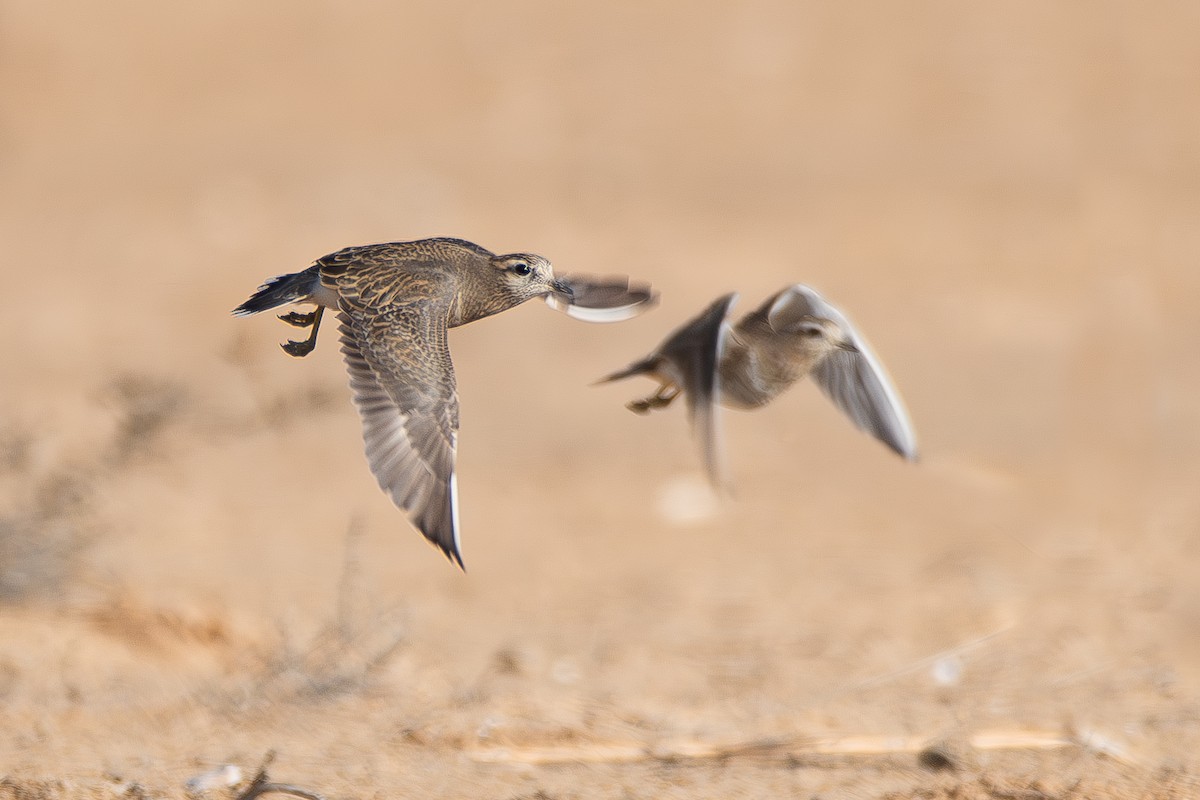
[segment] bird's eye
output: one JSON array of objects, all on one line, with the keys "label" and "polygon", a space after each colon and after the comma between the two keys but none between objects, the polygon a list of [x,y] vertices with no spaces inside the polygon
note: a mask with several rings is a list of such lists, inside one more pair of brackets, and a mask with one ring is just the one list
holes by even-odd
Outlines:
[{"label": "bird's eye", "polygon": [[528,276],[532,271],[530,265],[524,262],[515,262],[510,268],[513,273],[519,276]]}]

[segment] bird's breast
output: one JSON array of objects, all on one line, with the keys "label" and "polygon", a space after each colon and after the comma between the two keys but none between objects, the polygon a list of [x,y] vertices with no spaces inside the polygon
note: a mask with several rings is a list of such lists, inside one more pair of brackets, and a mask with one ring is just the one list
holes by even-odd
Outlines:
[{"label": "bird's breast", "polygon": [[731,408],[750,409],[764,406],[795,383],[809,371],[810,364],[788,348],[773,346],[778,343],[730,336],[719,367],[719,379],[721,403]]}]

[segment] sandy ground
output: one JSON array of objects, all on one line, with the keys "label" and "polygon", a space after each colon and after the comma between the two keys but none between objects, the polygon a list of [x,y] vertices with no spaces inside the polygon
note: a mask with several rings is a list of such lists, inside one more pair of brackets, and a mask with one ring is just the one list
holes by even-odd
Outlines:
[{"label": "sandy ground", "polygon": [[[272,749],[271,777],[335,798],[1177,798],[1200,796],[1200,392],[1200,102],[1200,5],[1183,3],[632,3],[591,10],[538,0],[514,4],[37,3],[0,1],[0,223],[6,303],[0,331],[0,798],[184,797],[187,779],[227,763],[251,773]],[[276,346],[291,330],[267,316],[239,321],[227,313],[263,280],[348,244],[455,234],[499,251],[536,250],[565,271],[629,273],[655,282],[664,299],[654,312],[619,326],[585,326],[534,304],[452,333],[463,412],[459,468],[467,575],[451,568],[380,494],[367,471],[332,328],[312,357],[294,361]],[[719,293],[741,290],[744,308],[792,281],[808,281],[849,311],[883,355],[916,420],[924,459],[909,466],[852,428],[808,385],[760,412],[725,416],[735,497],[711,503],[681,409],[640,419],[622,407],[650,385],[587,385],[641,353]]]}]

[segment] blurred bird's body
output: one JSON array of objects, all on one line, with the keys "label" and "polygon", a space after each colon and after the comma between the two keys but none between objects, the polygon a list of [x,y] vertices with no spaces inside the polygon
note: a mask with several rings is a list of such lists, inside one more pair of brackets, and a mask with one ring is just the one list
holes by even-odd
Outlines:
[{"label": "blurred bird's body", "polygon": [[488,317],[540,296],[569,315],[592,321],[616,321],[636,314],[655,299],[646,286],[631,286],[628,280],[556,277],[548,260],[529,253],[498,255],[465,240],[441,238],[347,248],[321,258],[307,270],[271,279],[233,313],[246,316],[290,303],[316,303],[317,309],[307,314],[292,312],[279,317],[293,326],[312,328],[308,339],[281,345],[292,356],[305,356],[314,349],[324,308],[335,308],[354,401],[362,418],[368,462],[381,487],[430,541],[461,566],[455,464],[459,411],[454,372],[447,340],[447,329]]},{"label": "blurred bird's body", "polygon": [[811,372],[824,358],[840,348],[852,349],[834,322],[814,318],[798,330],[778,330],[772,327],[768,318],[768,306],[764,306],[746,316],[727,333],[719,369],[720,402],[727,407],[752,409],[764,406]]},{"label": "blurred bird's body", "polygon": [[637,414],[668,406],[680,393],[685,394],[693,426],[700,440],[706,469],[714,484],[723,485],[716,406],[721,405],[742,410],[763,407],[805,376],[811,375],[821,390],[861,429],[868,432],[909,461],[917,457],[915,434],[899,397],[874,353],[848,319],[810,288],[799,284],[783,289],[731,327],[727,318],[738,296],[732,293],[721,297],[698,316],[675,331],[651,355],[601,380],[607,382],[642,374],[660,381],[656,394],[627,404]]}]

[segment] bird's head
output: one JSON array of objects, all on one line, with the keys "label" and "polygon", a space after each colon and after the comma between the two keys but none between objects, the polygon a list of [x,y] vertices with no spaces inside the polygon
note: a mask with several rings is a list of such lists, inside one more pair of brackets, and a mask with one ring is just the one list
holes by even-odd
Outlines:
[{"label": "bird's head", "polygon": [[825,318],[806,315],[788,326],[787,333],[799,340],[805,348],[815,355],[823,355],[838,350],[857,352],[858,347],[837,322]]},{"label": "bird's head", "polygon": [[490,264],[494,268],[493,278],[499,288],[500,293],[514,305],[536,298],[552,294],[560,295],[569,301],[573,292],[567,284],[555,278],[551,264],[546,258],[534,254],[517,253],[492,257]]}]

